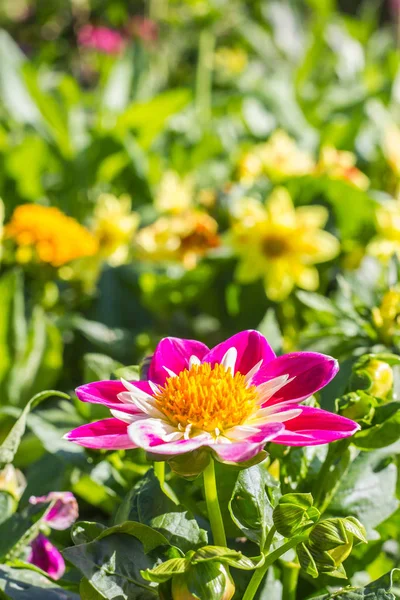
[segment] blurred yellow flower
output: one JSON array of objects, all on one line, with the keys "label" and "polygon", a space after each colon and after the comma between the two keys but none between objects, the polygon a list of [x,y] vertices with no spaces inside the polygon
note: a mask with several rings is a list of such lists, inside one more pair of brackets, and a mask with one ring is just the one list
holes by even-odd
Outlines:
[{"label": "blurred yellow flower", "polygon": [[338,150],[330,146],[326,146],[321,149],[319,160],[316,169],[317,172],[326,174],[333,179],[338,179],[347,181],[356,187],[362,190],[368,189],[370,182],[367,176],[363,173],[355,166],[356,162],[356,156],[351,152]]},{"label": "blurred yellow flower", "polygon": [[236,76],[242,73],[246,67],[248,62],[248,54],[241,48],[236,48],[222,47],[217,49],[214,56],[215,66],[220,73],[225,76]]},{"label": "blurred yellow flower", "polygon": [[115,266],[121,265],[128,259],[129,251],[131,247],[133,237],[138,227],[139,222],[139,218],[137,214],[131,211],[131,200],[129,196],[124,195],[119,198],[111,194],[103,194],[98,198],[94,213],[94,224],[92,230],[94,235],[98,242],[99,248],[99,257],[106,260],[110,265]]},{"label": "blurred yellow flower", "polygon": [[190,209],[178,215],[168,215],[160,217],[152,224],[140,230],[136,237],[136,244],[140,258],[158,262],[170,261],[179,262],[187,269],[191,269],[195,267],[199,259],[212,249],[220,246],[220,239],[217,233],[218,224],[211,216],[201,211]]},{"label": "blurred yellow flower", "polygon": [[394,335],[400,335],[400,293],[399,289],[394,288],[387,291],[382,298],[381,305],[372,309],[372,315],[375,326],[379,331],[384,342],[390,344]]},{"label": "blurred yellow flower", "polygon": [[192,204],[194,195],[194,183],[192,177],[188,176],[181,178],[178,173],[171,171],[166,171],[162,177],[155,199],[154,204],[159,213],[168,213],[177,214],[185,210],[189,209]]},{"label": "blurred yellow flower", "polygon": [[387,262],[393,254],[397,254],[400,258],[400,200],[390,200],[376,210],[377,235],[370,243],[367,247],[367,254],[374,256],[383,262]]},{"label": "blurred yellow flower", "polygon": [[67,216],[58,209],[35,204],[24,204],[16,208],[9,223],[5,227],[5,239],[12,239],[17,246],[16,259],[20,262],[28,262],[35,260],[50,264],[55,267],[59,267],[76,259],[88,256],[93,256],[98,250],[98,243],[91,233],[74,219]]},{"label": "blurred yellow flower", "polygon": [[299,176],[311,173],[315,167],[315,163],[311,154],[299,148],[294,140],[285,132],[281,130],[277,130],[266,143],[260,144],[256,146],[243,156],[238,166],[239,178],[241,181],[250,183],[263,173],[275,181],[286,177],[295,176]]},{"label": "blurred yellow flower", "polygon": [[331,234],[321,229],[327,223],[328,211],[323,206],[306,206],[295,209],[290,196],[285,188],[277,188],[270,196],[266,205],[250,198],[242,199],[233,215],[232,229],[228,237],[239,258],[239,262],[235,274],[239,282],[248,283],[263,277],[267,296],[274,301],[280,301],[287,297],[295,285],[308,290],[315,290],[319,283],[318,271],[314,265],[331,259],[338,254],[340,248],[338,240]]},{"label": "blurred yellow flower", "polygon": [[385,129],[383,139],[383,151],[388,163],[396,176],[400,177],[400,129],[393,124]]}]

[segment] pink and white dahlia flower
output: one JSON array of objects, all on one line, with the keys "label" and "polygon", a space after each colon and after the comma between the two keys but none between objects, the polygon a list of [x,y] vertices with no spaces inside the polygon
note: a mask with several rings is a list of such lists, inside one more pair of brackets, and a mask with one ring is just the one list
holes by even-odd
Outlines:
[{"label": "pink and white dahlia flower", "polygon": [[249,460],[259,453],[267,442],[296,446],[324,444],[350,436],[357,431],[359,425],[351,420],[318,408],[303,406],[302,402],[330,382],[338,370],[337,362],[329,356],[311,352],[297,352],[277,357],[265,338],[257,331],[249,330],[237,334],[212,349],[197,341],[169,337],[160,341],[150,363],[147,381],[100,381],[79,387],[76,392],[80,401],[104,404],[110,409],[112,417],[76,428],[67,434],[66,438],[88,448],[105,449],[124,449],[140,447],[163,460],[207,446],[219,461],[240,462]]}]

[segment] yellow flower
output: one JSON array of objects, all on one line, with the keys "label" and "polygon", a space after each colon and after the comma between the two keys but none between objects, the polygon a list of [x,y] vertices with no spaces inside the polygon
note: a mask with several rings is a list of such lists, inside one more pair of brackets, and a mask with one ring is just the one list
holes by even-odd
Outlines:
[{"label": "yellow flower", "polygon": [[362,190],[368,189],[370,182],[367,176],[363,173],[355,166],[356,162],[356,156],[351,152],[338,150],[331,146],[327,146],[322,148],[316,170],[320,173],[325,173],[330,177],[334,179],[338,179],[347,181],[356,187]]},{"label": "yellow flower", "polygon": [[16,208],[9,223],[5,226],[5,239],[12,239],[17,246],[16,258],[22,262],[27,262],[35,259],[58,268],[75,259],[94,255],[98,250],[98,243],[91,233],[74,219],[67,216],[58,209],[35,204],[24,204]]},{"label": "yellow flower", "polygon": [[394,288],[387,291],[382,298],[381,305],[373,308],[372,313],[373,320],[376,327],[380,333],[384,342],[390,344],[394,335],[399,335],[400,331],[400,291]]},{"label": "yellow flower", "polygon": [[378,234],[367,247],[367,253],[377,258],[383,262],[387,262],[392,255],[396,254],[400,257],[400,200],[390,200],[376,210],[376,221]]},{"label": "yellow flower", "polygon": [[247,66],[248,60],[248,55],[243,49],[239,48],[220,47],[215,53],[214,57],[216,69],[224,76],[236,76],[241,74]]},{"label": "yellow flower", "polygon": [[388,163],[396,176],[400,177],[400,130],[397,126],[393,125],[384,130],[383,145],[383,151]]},{"label": "yellow flower", "polygon": [[182,178],[175,171],[166,171],[162,177],[154,203],[157,210],[162,213],[168,213],[177,214],[191,207],[194,195],[194,186],[192,178],[189,176]]},{"label": "yellow flower", "polygon": [[131,211],[131,200],[129,196],[123,195],[119,199],[111,194],[102,194],[98,199],[94,213],[94,220],[93,233],[97,240],[99,247],[99,257],[106,259],[109,264],[116,266],[123,264],[127,260],[133,236],[137,229],[139,221],[138,215]]},{"label": "yellow flower", "polygon": [[323,206],[306,206],[295,209],[290,196],[285,188],[277,188],[268,199],[266,206],[255,200],[247,198],[240,203],[233,217],[233,223],[230,235],[231,242],[239,257],[239,263],[236,270],[236,278],[243,283],[248,283],[263,277],[267,296],[272,300],[279,301],[287,297],[295,285],[308,290],[315,290],[319,283],[318,271],[314,265],[332,259],[339,251],[339,242],[334,236],[321,229],[325,224],[328,217],[328,211]]},{"label": "yellow flower", "polygon": [[294,140],[281,130],[277,130],[266,143],[260,144],[256,146],[246,154],[242,158],[239,164],[239,176],[240,180],[251,183],[259,175],[264,174],[274,180],[279,180],[286,177],[304,175],[313,172],[315,165],[313,158],[309,153],[299,148]]},{"label": "yellow flower", "polygon": [[218,225],[216,221],[209,215],[200,211],[191,209],[176,215],[162,216],[153,223],[139,231],[136,237],[136,241],[139,255],[144,259],[158,262],[170,261],[182,263],[185,268],[190,269],[195,267],[199,259],[210,250],[219,246],[220,240],[217,234]]}]

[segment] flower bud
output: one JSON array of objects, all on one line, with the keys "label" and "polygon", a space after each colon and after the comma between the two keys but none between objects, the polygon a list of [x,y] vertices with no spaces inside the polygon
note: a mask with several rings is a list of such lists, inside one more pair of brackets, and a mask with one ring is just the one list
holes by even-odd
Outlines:
[{"label": "flower bud", "polygon": [[300,563],[303,570],[313,577],[318,577],[319,573],[326,573],[340,577],[346,575],[342,564],[350,554],[354,545],[362,542],[366,542],[364,528],[357,519],[349,517],[345,519],[337,518],[327,519],[318,523],[312,528],[308,541],[298,545],[297,552]]},{"label": "flower bud", "polygon": [[0,490],[8,493],[14,497],[18,501],[19,501],[26,487],[26,481],[24,476],[20,470],[14,468],[14,466],[8,463],[1,472],[0,470]]},{"label": "flower bud", "polygon": [[184,574],[175,575],[172,580],[172,600],[199,600],[212,597],[219,591],[222,595],[218,596],[219,600],[231,600],[235,592],[235,586],[227,568],[223,564],[215,562],[204,562],[191,566]]},{"label": "flower bud", "polygon": [[316,508],[312,506],[313,500],[311,494],[294,493],[285,495],[280,498],[279,503],[274,510],[273,515],[273,519],[275,527],[280,534],[286,537],[290,537],[303,528],[316,522],[319,517],[319,512]]},{"label": "flower bud", "polygon": [[385,398],[393,388],[393,372],[391,366],[385,362],[375,359],[369,360],[369,362],[365,370],[370,377],[371,383],[368,391],[372,396],[376,396],[380,398]]}]

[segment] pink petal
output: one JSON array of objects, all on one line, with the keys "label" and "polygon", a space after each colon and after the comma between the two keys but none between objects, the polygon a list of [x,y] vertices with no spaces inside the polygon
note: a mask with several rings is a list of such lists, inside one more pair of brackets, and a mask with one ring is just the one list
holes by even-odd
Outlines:
[{"label": "pink petal", "polygon": [[275,358],[275,354],[270,346],[264,336],[257,331],[253,330],[246,330],[231,337],[218,345],[211,350],[203,357],[202,361],[213,364],[220,363],[227,351],[231,348],[237,349],[237,357],[235,367],[235,372],[239,372],[246,375],[260,360],[263,360],[261,368],[266,365]]},{"label": "pink petal", "polygon": [[253,377],[252,383],[259,385],[271,379],[285,374],[289,375],[289,379],[293,378],[293,380],[288,382],[267,401],[268,405],[279,402],[294,401],[299,402],[307,398],[319,390],[331,381],[338,371],[338,364],[336,360],[329,356],[317,353],[309,352],[298,352],[287,354],[276,358],[260,369],[257,374]]},{"label": "pink petal", "polygon": [[78,517],[78,505],[75,496],[70,492],[50,492],[49,494],[40,497],[32,496],[29,498],[29,502],[34,505],[56,501],[54,505],[46,516],[45,521],[52,529],[60,530],[64,530],[70,527],[75,522]]},{"label": "pink petal", "polygon": [[66,434],[65,438],[87,448],[112,450],[129,449],[137,447],[132,442],[127,433],[128,424],[116,418],[109,418],[81,426],[73,430]]},{"label": "pink petal", "polygon": [[32,564],[47,572],[50,577],[56,580],[62,577],[65,571],[65,563],[61,554],[58,550],[43,534],[39,533],[37,537],[31,542],[31,551],[27,561]]},{"label": "pink petal", "polygon": [[164,367],[170,370],[176,374],[189,367],[189,360],[192,355],[197,357],[201,360],[209,350],[203,343],[193,340],[189,340],[171,337],[168,337],[161,340],[157,346],[149,368],[149,379],[154,382],[162,385],[169,376],[167,371]]},{"label": "pink petal", "polygon": [[194,450],[205,445],[210,442],[211,438],[208,434],[201,435],[188,439],[181,439],[177,441],[165,441],[165,437],[169,434],[165,434],[163,430],[163,423],[156,419],[149,418],[132,423],[128,429],[130,438],[135,445],[142,448],[146,451],[153,454],[168,455],[183,454]]},{"label": "pink petal", "polygon": [[251,459],[262,451],[264,447],[264,442],[260,443],[237,442],[235,443],[220,443],[211,445],[210,447],[216,455],[217,459],[221,462],[228,462],[237,463],[246,461]]},{"label": "pink petal", "polygon": [[[76,388],[76,394],[79,399],[84,402],[103,404],[111,409],[120,410],[129,414],[135,414],[140,412],[134,403],[125,403],[118,399],[117,394],[128,391],[121,381],[105,380],[87,384]],[[147,381],[132,381],[131,384],[150,395],[154,395]]]},{"label": "pink petal", "polygon": [[360,428],[357,423],[349,419],[321,409],[304,406],[295,407],[302,410],[302,414],[284,423],[284,431],[277,436],[272,442],[290,446],[307,446],[324,444],[348,437],[352,435]]}]

